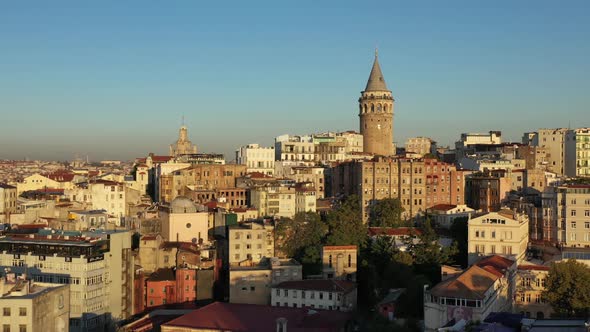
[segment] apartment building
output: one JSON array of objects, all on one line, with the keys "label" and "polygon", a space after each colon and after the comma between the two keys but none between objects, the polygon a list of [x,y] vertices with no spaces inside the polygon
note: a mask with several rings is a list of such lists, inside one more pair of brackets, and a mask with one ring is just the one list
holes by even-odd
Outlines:
[{"label": "apartment building", "polygon": [[4,221],[11,213],[16,213],[17,209],[17,188],[13,186],[4,183],[0,183],[0,221]]},{"label": "apartment building", "polygon": [[533,140],[534,145],[545,149],[546,153],[547,170],[560,175],[566,175],[565,154],[566,147],[565,149],[566,135],[569,129],[565,128],[559,128],[555,129],[539,129],[536,136]]},{"label": "apartment building", "polygon": [[294,136],[285,134],[287,135],[282,135],[275,138],[275,161],[286,161],[297,162],[309,165],[313,165],[315,161],[315,148],[312,136]]},{"label": "apartment building", "polygon": [[557,237],[559,242],[568,247],[590,247],[590,185],[578,184],[566,184],[556,188],[556,193],[553,200],[549,202],[551,211],[555,213],[557,229]]},{"label": "apartment building", "polygon": [[498,212],[492,212],[473,218],[468,221],[468,262],[470,265],[485,256],[494,255],[500,255],[514,260],[519,262],[523,260],[525,256],[529,238],[529,220],[526,214],[514,212],[510,210],[502,210]]},{"label": "apartment building", "polygon": [[569,177],[590,177],[590,128],[580,128],[567,131],[565,139],[565,175]]},{"label": "apartment building", "polygon": [[234,265],[247,261],[257,265],[263,258],[274,257],[274,227],[269,223],[246,222],[241,224],[228,226],[229,264]]},{"label": "apartment building", "polygon": [[2,316],[0,316],[0,325],[3,331],[8,331],[31,332],[37,331],[58,332],[68,332],[70,327],[69,325],[70,307],[70,285],[64,285],[35,282],[18,277],[13,273],[7,272],[0,280],[0,307],[2,311]]},{"label": "apartment building", "polygon": [[415,137],[411,138],[408,138],[405,143],[405,149],[406,153],[412,153],[420,155],[422,157],[428,154],[435,154],[436,150],[436,142],[430,138],[426,137]]},{"label": "apartment building", "polygon": [[9,270],[19,276],[28,274],[33,281],[38,282],[61,284],[69,284],[70,298],[70,312],[69,321],[70,331],[104,331],[109,308],[108,293],[113,292],[122,295],[122,289],[117,289],[106,284],[106,277],[110,278],[105,257],[109,256],[109,241],[98,238],[87,238],[80,236],[50,235],[19,235],[15,234],[0,238],[0,270]]},{"label": "apartment building", "polygon": [[496,146],[502,144],[501,131],[490,131],[487,133],[462,133],[459,141],[455,143],[456,156],[456,160],[460,160],[466,156],[475,154],[475,152],[479,151],[483,151],[487,150],[489,146]]},{"label": "apartment building", "polygon": [[356,308],[357,300],[357,289],[356,284],[350,281],[340,280],[311,280],[286,281],[273,286],[271,292],[271,305],[277,307],[309,308],[316,309],[322,309],[344,311],[351,311]]},{"label": "apartment building", "polygon": [[258,144],[250,144],[240,147],[236,152],[236,164],[246,165],[246,173],[259,172],[266,175],[273,176],[275,171],[275,152],[274,147],[263,147]]},{"label": "apartment building", "polygon": [[196,164],[187,168],[176,170],[167,174],[163,174],[159,176],[158,190],[159,196],[158,198],[160,202],[170,202],[178,196],[186,196],[189,190],[195,191],[200,190],[214,190],[220,188],[236,188],[236,178],[246,175],[247,165],[231,164],[224,165],[216,164]]},{"label": "apartment building", "polygon": [[470,219],[475,212],[475,210],[470,208],[465,205],[460,205],[440,204],[432,207],[428,209],[428,215],[437,227],[440,227],[448,229],[452,227],[454,221],[458,218],[465,218]]},{"label": "apartment building", "polygon": [[526,263],[518,265],[516,276],[515,285],[514,312],[519,313],[528,318],[536,318],[538,319],[549,318],[553,312],[551,305],[543,298],[542,293],[546,288],[547,277],[550,268],[547,266]]},{"label": "apartment building", "polygon": [[273,258],[265,258],[256,264],[250,264],[230,266],[229,273],[229,303],[236,303],[269,305],[271,300],[271,289],[273,285],[279,284],[284,282],[302,280],[302,266],[296,261],[292,259],[280,259],[272,257]]},{"label": "apartment building", "polygon": [[255,187],[250,189],[250,206],[257,208],[261,216],[270,216],[292,218],[296,212],[296,189],[292,186],[286,186],[279,183],[275,183],[271,185]]},{"label": "apartment building", "polygon": [[361,199],[363,210],[363,221],[368,222],[370,204],[376,200],[388,198],[399,198],[404,209],[403,217],[410,218],[423,215],[429,207],[440,204],[454,204],[464,196],[463,188],[460,184],[463,180],[463,175],[458,173],[453,165],[441,162],[434,159],[415,159],[377,157],[369,161],[353,161],[341,163],[332,169],[332,177],[331,196],[350,195],[358,195]]},{"label": "apartment building", "polygon": [[474,173],[466,177],[465,182],[465,202],[467,206],[485,213],[499,211],[510,190],[512,185],[510,176],[506,176],[506,172],[502,170],[498,171],[479,173]]}]

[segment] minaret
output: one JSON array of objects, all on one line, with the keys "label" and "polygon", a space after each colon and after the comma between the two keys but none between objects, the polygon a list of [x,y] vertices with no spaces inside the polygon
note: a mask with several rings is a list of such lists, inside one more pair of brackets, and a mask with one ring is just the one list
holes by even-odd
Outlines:
[{"label": "minaret", "polygon": [[394,100],[391,92],[387,87],[378,60],[378,54],[376,49],[374,62],[365,90],[361,92],[361,96],[359,100],[360,133],[363,135],[363,152],[387,156],[396,154],[393,147],[393,112]]}]

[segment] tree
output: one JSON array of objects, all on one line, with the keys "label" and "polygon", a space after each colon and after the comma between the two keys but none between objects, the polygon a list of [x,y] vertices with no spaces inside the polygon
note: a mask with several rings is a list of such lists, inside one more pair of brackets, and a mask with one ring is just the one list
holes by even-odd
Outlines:
[{"label": "tree", "polygon": [[552,307],[555,312],[566,317],[587,317],[590,312],[590,268],[574,259],[552,264],[548,275],[546,289],[543,293],[543,296]]},{"label": "tree", "polygon": [[318,265],[321,264],[321,250],[322,244],[328,231],[327,225],[322,222],[320,217],[317,213],[311,212],[302,212],[296,214],[293,219],[283,219],[278,222],[276,230],[277,238],[277,248],[281,251],[288,257],[292,257],[302,263],[307,275],[312,272],[316,272]]},{"label": "tree", "polygon": [[457,244],[457,253],[453,257],[454,262],[464,267],[466,267],[468,263],[468,217],[458,217],[453,220],[450,230],[451,235]]},{"label": "tree", "polygon": [[370,207],[369,216],[369,222],[371,226],[378,227],[398,227],[403,225],[404,223],[402,220],[401,216],[404,210],[399,199],[387,198],[386,199],[378,200],[373,203]]},{"label": "tree", "polygon": [[337,206],[335,209],[329,212],[326,218],[329,229],[329,233],[326,240],[326,245],[356,245],[360,248],[364,246],[368,236],[367,227],[362,220],[362,212],[359,197],[354,195],[351,195]]}]

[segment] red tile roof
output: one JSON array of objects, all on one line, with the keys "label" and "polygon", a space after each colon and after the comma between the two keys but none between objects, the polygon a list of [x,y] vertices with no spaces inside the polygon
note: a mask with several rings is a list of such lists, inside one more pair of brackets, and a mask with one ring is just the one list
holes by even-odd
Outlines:
[{"label": "red tile roof", "polygon": [[496,274],[479,267],[477,265],[473,265],[464,272],[441,282],[432,288],[431,293],[433,295],[441,297],[446,297],[470,299],[475,300],[484,300],[486,291],[501,277]]},{"label": "red tile roof", "polygon": [[496,255],[494,255],[482,259],[474,264],[478,266],[498,275],[499,276],[503,276],[506,270],[510,268],[515,262],[514,261],[504,257]]},{"label": "red tile roof", "polygon": [[55,181],[60,182],[71,182],[76,174],[65,171],[56,171],[56,172],[43,175],[44,176]]},{"label": "red tile roof", "polygon": [[355,289],[356,285],[352,282],[343,280],[322,280],[311,279],[307,280],[285,281],[273,287],[276,288],[287,289],[308,290],[334,292],[334,291],[347,293]]},{"label": "red tile roof", "polygon": [[401,227],[397,228],[385,227],[369,227],[368,230],[369,236],[385,235],[390,236],[401,236],[420,235],[422,234],[422,230],[412,227]]},{"label": "red tile roof", "polygon": [[550,267],[549,266],[537,265],[519,265],[518,268],[518,270],[530,270],[545,271],[549,271],[550,269]]},{"label": "red tile roof", "polygon": [[151,156],[152,161],[155,163],[161,163],[166,162],[172,159],[174,157],[168,156],[157,156],[153,155],[155,156]]},{"label": "red tile roof", "polygon": [[283,318],[287,320],[288,331],[296,332],[301,331],[334,332],[341,331],[352,317],[350,313],[325,310],[311,310],[303,308],[275,307],[260,305],[215,302],[162,325],[172,327],[181,327],[205,330],[240,332],[245,331],[276,332],[278,319]]}]

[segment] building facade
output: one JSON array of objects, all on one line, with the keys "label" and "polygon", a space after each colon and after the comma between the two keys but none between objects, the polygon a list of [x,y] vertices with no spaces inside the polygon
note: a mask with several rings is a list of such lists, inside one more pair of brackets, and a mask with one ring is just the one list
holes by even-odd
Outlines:
[{"label": "building facade", "polygon": [[529,235],[529,223],[528,216],[524,214],[520,214],[509,210],[502,210],[499,212],[493,212],[472,218],[468,222],[468,262],[470,265],[485,256],[494,255],[499,255],[519,262],[524,259],[528,245]]},{"label": "building facade", "polygon": [[274,147],[262,147],[258,144],[250,144],[240,147],[236,152],[236,164],[246,165],[246,173],[259,172],[270,176],[274,176],[275,160],[275,154]]},{"label": "building facade", "polygon": [[197,154],[197,146],[190,141],[188,137],[188,128],[185,126],[183,124],[179,130],[179,135],[178,140],[174,143],[170,145],[170,156],[176,157],[187,154]]},{"label": "building facade", "polygon": [[566,133],[565,142],[565,175],[569,177],[590,177],[590,128],[577,128],[579,129],[570,130]]},{"label": "building facade", "polygon": [[341,280],[313,280],[288,281],[280,283],[274,286],[271,291],[271,306],[284,307],[322,309],[344,311],[351,311],[355,309],[357,300],[356,286],[353,282]]}]

